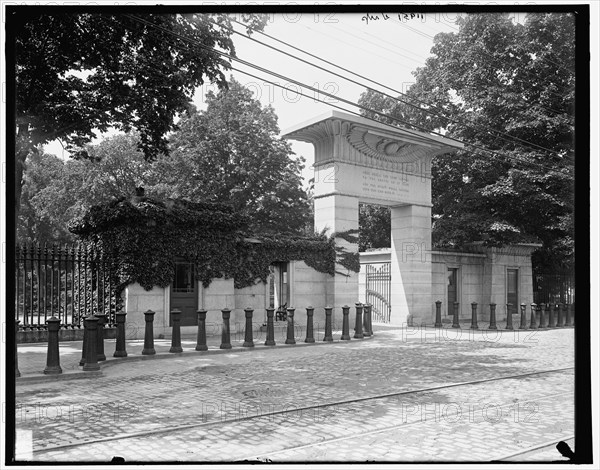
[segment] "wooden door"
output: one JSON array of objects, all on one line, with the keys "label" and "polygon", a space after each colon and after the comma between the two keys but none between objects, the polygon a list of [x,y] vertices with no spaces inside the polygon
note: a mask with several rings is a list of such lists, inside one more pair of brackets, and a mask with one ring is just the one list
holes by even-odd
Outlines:
[{"label": "wooden door", "polygon": [[458,268],[448,268],[448,274],[447,297],[447,315],[452,315],[454,312],[454,302],[456,302],[458,298],[458,289],[457,285],[458,277]]},{"label": "wooden door", "polygon": [[511,304],[510,311],[511,314],[515,314],[519,313],[519,306],[518,283],[518,269],[507,269],[507,303]]},{"label": "wooden door", "polygon": [[[175,261],[175,276],[174,281],[171,286],[170,301],[170,311],[176,308],[182,311],[181,320],[181,326],[193,326],[197,325],[197,302],[198,298],[197,283],[194,273],[194,267],[193,263],[181,260]],[[170,319],[170,325],[173,324]]]}]

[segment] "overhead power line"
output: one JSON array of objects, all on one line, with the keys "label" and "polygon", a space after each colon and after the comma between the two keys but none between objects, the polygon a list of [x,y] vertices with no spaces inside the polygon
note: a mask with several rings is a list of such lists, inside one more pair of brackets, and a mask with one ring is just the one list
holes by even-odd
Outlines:
[{"label": "overhead power line", "polygon": [[[291,48],[346,72],[390,90],[403,96],[410,100],[418,102],[437,110],[437,113],[429,109],[425,109],[384,92],[377,90],[357,81],[289,53],[251,37],[245,35],[231,28],[231,31],[245,38],[274,50],[292,58],[324,71],[355,84],[377,92],[389,98],[412,107],[417,110],[445,120],[454,124],[462,124],[477,132],[483,132],[472,124],[466,124],[456,119],[439,114],[446,111],[432,104],[414,97],[410,97],[406,94],[345,68],[325,59],[320,58],[304,50],[272,36],[249,27],[234,19],[234,22],[250,29]],[[554,155],[559,155],[556,151],[520,138],[486,126],[479,126],[488,133],[492,133],[497,134],[502,140],[513,143],[516,140],[529,147],[534,148],[548,152]]]},{"label": "overhead power line", "polygon": [[[343,102],[350,105],[401,123],[412,128],[423,129],[424,132],[441,136],[447,139],[452,140],[488,153],[489,154],[522,162],[529,165],[536,166],[551,171],[565,174],[561,170],[510,155],[503,155],[491,150],[441,134],[437,132],[432,132],[426,129],[403,120],[360,105],[353,102],[315,88],[293,79],[266,69],[239,58],[205,45],[196,40],[174,32],[168,29],[144,19],[131,15],[124,15],[136,21],[148,25],[196,46],[202,49],[214,52],[231,60],[237,61],[251,68],[256,69],[268,75],[276,77],[298,85],[302,87]],[[410,129],[404,129],[408,134],[419,135],[415,132],[411,132]],[[277,82],[269,82],[277,86],[282,87]],[[334,106],[330,103],[318,99],[316,100]],[[377,121],[367,117],[376,123]]]}]

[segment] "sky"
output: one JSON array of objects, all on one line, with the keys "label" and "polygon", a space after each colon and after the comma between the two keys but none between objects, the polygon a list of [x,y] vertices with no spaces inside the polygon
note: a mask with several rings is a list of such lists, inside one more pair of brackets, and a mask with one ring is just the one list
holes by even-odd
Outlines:
[{"label": "sky", "polygon": [[[368,85],[395,95],[406,91],[414,81],[412,73],[417,67],[423,66],[433,44],[433,37],[440,32],[454,32],[458,30],[455,22],[459,14],[453,13],[423,14],[421,18],[398,19],[398,13],[367,11],[366,6],[364,13],[340,13],[320,14],[308,13],[270,14],[264,33],[344,68],[373,79],[392,90],[388,90],[367,80],[352,75],[257,33],[252,34],[252,38],[338,73],[339,77],[236,34],[232,36],[239,59],[280,74],[282,78],[272,76],[236,61],[232,63],[234,67],[260,77],[257,79],[234,70],[228,73],[251,90],[264,106],[271,105],[279,119],[279,126],[282,131],[334,108],[315,99],[320,99],[356,112],[359,109],[340,102],[337,97],[356,102]],[[312,177],[313,149],[311,144],[291,141],[293,151],[307,160],[303,173],[305,183]],[[197,89],[193,101],[199,109],[205,108],[204,98],[207,90],[217,91],[216,85],[208,83]],[[60,143],[56,141],[45,146],[45,150],[62,158],[68,157]],[[314,90],[301,87],[289,80],[293,80],[311,86]],[[245,28],[238,25],[236,30],[245,34]],[[360,84],[355,84],[341,77],[349,77]],[[277,83],[284,89],[268,83],[264,79]],[[297,91],[309,96],[304,98]]]}]

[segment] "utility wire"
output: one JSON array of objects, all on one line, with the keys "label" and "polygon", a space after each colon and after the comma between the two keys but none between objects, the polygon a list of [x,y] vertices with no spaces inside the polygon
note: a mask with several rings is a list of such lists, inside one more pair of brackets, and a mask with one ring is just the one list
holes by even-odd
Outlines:
[{"label": "utility wire", "polygon": [[[491,150],[466,142],[463,143],[468,146],[469,146],[492,155],[511,160],[515,160],[531,166],[536,166],[551,171],[566,175],[566,173],[558,169],[541,164],[522,159],[518,157],[503,155]],[[324,100],[319,99],[315,96],[310,96],[300,91],[294,90],[294,92],[301,96],[306,97],[357,116],[363,118],[379,123],[381,122],[367,117],[355,111],[347,109]],[[259,77],[251,73],[232,66],[231,69],[259,80],[263,80],[265,82],[283,89],[289,90],[285,86],[267,79]],[[472,151],[467,151],[467,152],[480,157],[480,158],[486,155]],[[322,94],[339,99],[339,98],[321,91]],[[391,119],[396,119],[391,116],[386,116]],[[443,136],[447,139],[458,140],[450,138]],[[406,131],[410,133],[407,129],[402,129]]]},{"label": "utility wire", "polygon": [[350,45],[349,43],[338,37],[330,35],[321,31],[316,30],[306,25],[301,25],[306,29],[314,33],[316,33],[329,38],[346,45],[364,51],[373,56],[378,57],[384,59],[388,63],[392,63],[409,70],[411,70],[411,67],[403,63],[396,61],[392,60],[388,57],[384,56],[355,45]]},{"label": "utility wire", "polygon": [[[569,114],[565,111],[559,111],[554,109],[538,103],[537,105],[553,113],[558,114]],[[384,43],[391,45],[394,47],[403,51],[413,53],[406,49],[387,41],[381,39],[371,35],[373,37]],[[524,73],[529,77],[533,77],[537,80],[540,80],[540,76],[530,73],[532,72],[525,71]],[[417,30],[409,26],[402,22],[396,20],[392,20],[396,23],[400,23],[414,32],[418,32]],[[333,27],[336,29],[344,32],[351,35],[355,35],[354,34],[338,27]],[[485,50],[481,50],[481,52],[488,56],[493,57],[492,55]],[[550,93],[556,97],[563,98],[562,95],[551,92]],[[540,83],[547,84],[551,83],[547,80],[542,79]],[[404,55],[394,51],[389,51],[395,54],[405,57]],[[427,38],[434,39],[434,37],[424,33]],[[558,66],[566,71],[570,73],[564,66]],[[376,44],[374,44],[378,47],[383,47]],[[372,44],[374,42],[366,41]],[[365,32],[362,33],[369,35],[369,34]],[[349,43],[339,40],[347,44]],[[383,49],[391,50],[387,48]],[[319,31],[315,31],[319,33]],[[541,59],[542,61],[545,59]]]},{"label": "utility wire", "polygon": [[[268,75],[276,77],[298,85],[302,87],[343,102],[350,105],[401,123],[412,128],[422,129],[426,133],[438,135],[446,139],[461,143],[488,153],[494,155],[515,160],[551,171],[566,174],[561,170],[513,156],[502,155],[496,152],[461,140],[446,136],[438,132],[433,132],[426,129],[403,120],[360,105],[351,101],[322,91],[291,78],[271,71],[211,47],[205,45],[194,39],[181,35],[149,21],[132,15],[124,15],[127,17],[155,28],[185,41],[203,49],[214,52],[225,57],[239,62],[251,68],[256,69]],[[406,133],[421,137],[418,133],[409,131],[411,129],[403,129]],[[275,82],[269,82],[276,86],[284,87]],[[331,105],[333,104],[322,101],[326,104]],[[370,118],[365,118],[377,122],[379,122]]]},{"label": "utility wire", "polygon": [[[355,84],[376,92],[396,101],[400,102],[412,107],[418,111],[425,112],[439,118],[440,117],[454,124],[462,124],[457,120],[440,114],[443,110],[435,106],[421,100],[410,97],[406,94],[375,81],[337,65],[325,59],[321,59],[310,53],[302,49],[262,32],[262,34],[285,45],[340,69],[373,83],[412,99],[439,110],[438,113],[425,109],[381,91],[372,89],[364,84],[301,58],[239,32],[230,27],[231,31],[245,38],[274,50],[292,58],[324,71]],[[559,155],[556,151],[525,140],[520,138],[486,126],[480,126],[485,129],[487,133],[492,132],[507,137],[500,137],[501,139],[511,143],[515,140],[521,142],[531,148],[536,148],[550,153],[554,155]],[[235,20],[233,21],[237,23],[260,33],[260,32]],[[477,132],[483,132],[476,129],[472,123],[469,127]]]}]

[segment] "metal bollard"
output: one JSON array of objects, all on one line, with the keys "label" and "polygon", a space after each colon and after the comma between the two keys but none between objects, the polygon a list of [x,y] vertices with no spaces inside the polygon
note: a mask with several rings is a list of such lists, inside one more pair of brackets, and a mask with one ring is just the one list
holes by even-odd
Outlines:
[{"label": "metal bollard", "polygon": [[472,305],[472,314],[471,329],[478,329],[477,316],[477,305],[479,305],[475,302],[472,302],[471,307]]},{"label": "metal bollard", "polygon": [[354,338],[359,339],[365,338],[364,337],[364,336],[362,328],[362,314],[363,308],[362,303],[359,302],[355,303],[356,314],[355,321],[355,325],[354,332],[355,330]]},{"label": "metal bollard", "polygon": [[314,336],[313,319],[314,313],[314,309],[311,305],[306,308],[307,316],[307,326],[305,343],[314,343],[315,341]]},{"label": "metal bollard", "polygon": [[363,308],[362,320],[363,329],[362,327],[364,337],[369,337],[370,335],[368,327],[368,319],[367,308],[366,304],[362,304]]},{"label": "metal bollard", "polygon": [[58,333],[60,326],[60,321],[57,317],[52,317],[47,320],[48,337],[47,354],[47,363],[43,373],[48,375],[53,374],[62,374],[62,369],[60,366]]},{"label": "metal bollard", "polygon": [[538,307],[540,311],[540,317],[539,328],[546,328],[547,326],[545,314],[545,306],[542,302]]},{"label": "metal bollard", "polygon": [[512,314],[511,310],[512,304],[508,303],[506,305],[506,319],[507,323],[505,329],[509,330],[513,330],[514,329],[512,319]]},{"label": "metal bollard", "polygon": [[552,303],[551,302],[548,306],[548,326],[549,328],[553,328],[557,325],[555,325],[554,316],[554,304]]},{"label": "metal bollard", "polygon": [[245,314],[245,339],[242,347],[254,347],[253,337],[252,324],[253,313],[253,309],[248,307],[244,310]]},{"label": "metal bollard", "polygon": [[494,303],[490,303],[490,321],[488,329],[491,330],[497,330],[496,319],[496,304]]},{"label": "metal bollard", "polygon": [[454,307],[453,312],[453,321],[452,328],[460,328],[459,317],[459,302],[454,302],[453,307]]},{"label": "metal bollard", "polygon": [[208,350],[206,336],[206,321],[207,311],[203,309],[197,309],[197,327],[198,325],[197,334],[197,344],[195,348],[196,351],[204,351]]},{"label": "metal bollard", "polygon": [[19,328],[19,323],[21,322],[17,320],[16,322],[15,320],[15,334],[14,345],[15,365],[15,377],[21,377],[21,374],[18,365],[18,359],[17,336]]},{"label": "metal bollard", "polygon": [[571,327],[571,320],[572,304],[566,304],[566,317],[565,326]]},{"label": "metal bollard", "polygon": [[520,307],[521,309],[521,317],[519,329],[527,329],[526,307],[526,305],[525,303],[521,303]]},{"label": "metal bollard", "polygon": [[151,310],[147,310],[149,311],[144,312],[145,320],[145,330],[144,347],[142,351],[142,355],[154,355],[156,352],[154,347],[153,328],[153,323],[155,312]]},{"label": "metal bollard", "polygon": [[442,324],[441,309],[442,302],[439,300],[435,302],[436,306],[435,323],[434,327],[437,328],[442,328]]},{"label": "metal bollard", "polygon": [[106,356],[104,350],[104,340],[105,332],[104,327],[106,324],[106,320],[107,316],[103,313],[98,313],[94,315],[99,319],[98,323],[97,334],[97,353],[98,361],[106,361]]},{"label": "metal bollard", "polygon": [[532,303],[531,306],[530,328],[531,329],[537,329],[536,314],[537,305],[534,303]]},{"label": "metal bollard", "polygon": [[220,349],[230,349],[232,348],[230,336],[230,321],[231,309],[226,308],[221,310],[222,312],[222,321],[223,319],[222,328],[222,338],[220,346]]},{"label": "metal bollard", "polygon": [[372,328],[372,319],[371,315],[372,309],[372,305],[367,303],[368,304],[363,304],[363,320],[364,330],[363,332],[364,336],[369,337],[373,335]]},{"label": "metal bollard", "polygon": [[82,353],[81,358],[79,364],[81,366],[85,365],[86,360],[86,356],[87,344],[89,335],[88,331],[85,327],[85,317],[83,318],[84,324],[84,332],[82,346]]},{"label": "metal bollard", "polygon": [[116,326],[116,343],[115,352],[113,353],[113,357],[127,357],[126,346],[126,334],[125,332],[126,312],[120,311],[115,314]]},{"label": "metal bollard", "polygon": [[332,331],[332,307],[326,306],[325,309],[325,332],[323,341],[326,342],[333,342]]},{"label": "metal bollard", "polygon": [[342,327],[342,335],[340,339],[343,340],[351,340],[351,338],[349,334],[349,312],[350,308],[347,304],[342,307],[343,320]]},{"label": "metal bollard", "polygon": [[556,327],[562,328],[563,326],[564,328],[563,317],[563,304],[561,303],[560,302],[557,306],[557,313],[558,315]]},{"label": "metal bollard", "polygon": [[88,334],[88,341],[86,342],[85,361],[83,368],[84,371],[100,371],[100,366],[97,359],[97,326],[99,319],[91,314],[90,316],[84,318],[84,326]]},{"label": "metal bollard", "polygon": [[169,352],[174,353],[179,353],[183,352],[181,344],[181,335],[180,328],[181,316],[182,312],[178,309],[174,309],[170,312],[172,324],[172,337],[171,346]]},{"label": "metal bollard", "polygon": [[274,308],[266,308],[267,318],[267,335],[265,343],[264,342],[265,346],[275,346],[276,344],[274,338]]},{"label": "metal bollard", "polygon": [[287,337],[284,344],[296,344],[295,338],[294,323],[294,316],[295,308],[287,308]]}]

